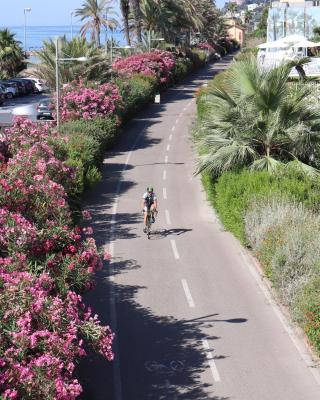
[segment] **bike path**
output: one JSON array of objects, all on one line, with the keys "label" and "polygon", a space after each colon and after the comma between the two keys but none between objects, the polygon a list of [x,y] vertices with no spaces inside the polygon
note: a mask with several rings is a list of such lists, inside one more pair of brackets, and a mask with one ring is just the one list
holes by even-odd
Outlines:
[{"label": "bike path", "polygon": [[[225,68],[230,60],[224,60],[205,70],[201,71],[181,87],[170,90],[165,96],[161,105],[153,105],[126,127],[126,134],[113,153],[107,154],[103,180],[91,194],[87,204],[94,214],[93,224],[98,244],[107,246],[113,254],[109,277],[107,269],[98,274],[97,289],[87,297],[104,321],[111,322],[117,333],[116,360],[111,366],[95,356],[83,367],[86,389],[83,398],[120,400],[171,399],[199,400],[203,399],[249,399],[312,400],[319,399],[319,386],[276,314],[271,301],[264,294],[242,250],[232,236],[222,230],[206,200],[198,178],[193,178],[194,158],[189,133],[195,114],[194,91],[218,70]],[[148,185],[153,185],[159,199],[159,214],[150,240],[142,233],[141,196]]]}]

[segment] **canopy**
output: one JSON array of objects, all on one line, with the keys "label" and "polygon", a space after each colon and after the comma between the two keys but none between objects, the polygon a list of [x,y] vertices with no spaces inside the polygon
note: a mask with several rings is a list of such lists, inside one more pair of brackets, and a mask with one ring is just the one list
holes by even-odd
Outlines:
[{"label": "canopy", "polygon": [[258,45],[258,48],[285,48],[289,47],[289,45],[280,41],[271,41],[273,42],[268,42]]},{"label": "canopy", "polygon": [[291,35],[284,37],[278,40],[284,43],[299,43],[297,42],[307,41],[307,40],[304,36],[296,34],[292,34],[294,35]]},{"label": "canopy", "polygon": [[297,48],[299,47],[303,48],[318,47],[320,46],[320,43],[317,43],[306,40],[304,40],[302,41],[297,43],[293,45],[293,47]]}]

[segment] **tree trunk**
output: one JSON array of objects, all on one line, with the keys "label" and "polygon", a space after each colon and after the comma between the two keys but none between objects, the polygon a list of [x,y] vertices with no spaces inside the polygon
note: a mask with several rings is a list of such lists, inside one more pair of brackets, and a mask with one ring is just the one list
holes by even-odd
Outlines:
[{"label": "tree trunk", "polygon": [[97,25],[96,30],[96,45],[98,49],[100,46],[100,27],[101,26]]},{"label": "tree trunk", "polygon": [[128,45],[131,45],[131,43],[129,31],[129,13],[130,9],[129,0],[120,0],[120,5],[123,18],[125,35],[126,39]]},{"label": "tree trunk", "polygon": [[142,43],[141,21],[140,2],[140,0],[131,0],[132,4],[135,21],[135,25],[137,37],[137,39],[139,43]]},{"label": "tree trunk", "polygon": [[298,65],[295,67],[299,75],[300,80],[304,81],[306,78],[306,74],[303,67],[300,65]]}]

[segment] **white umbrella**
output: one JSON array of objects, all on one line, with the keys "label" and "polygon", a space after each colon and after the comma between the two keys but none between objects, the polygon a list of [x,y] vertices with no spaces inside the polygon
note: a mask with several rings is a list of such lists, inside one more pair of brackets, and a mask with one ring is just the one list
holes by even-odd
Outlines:
[{"label": "white umbrella", "polygon": [[261,44],[256,47],[261,48],[286,48],[290,46],[286,43],[285,43],[278,41],[271,41],[273,42],[268,42]]},{"label": "white umbrella", "polygon": [[320,46],[320,43],[317,43],[306,40],[304,40],[302,41],[297,43],[292,46],[296,48],[300,47],[305,48],[316,47]]},{"label": "white umbrella", "polygon": [[308,40],[304,37],[304,36],[296,34],[292,34],[294,35],[291,35],[284,37],[278,40],[284,43],[296,43]]}]

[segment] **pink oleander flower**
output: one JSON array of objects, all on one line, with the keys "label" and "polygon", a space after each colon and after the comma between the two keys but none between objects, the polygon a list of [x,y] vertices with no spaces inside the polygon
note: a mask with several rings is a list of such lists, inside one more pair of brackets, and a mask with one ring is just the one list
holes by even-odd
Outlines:
[{"label": "pink oleander flower", "polygon": [[164,51],[157,50],[152,52],[134,55],[130,57],[118,59],[113,65],[113,69],[120,74],[130,76],[136,74],[141,74],[147,76],[151,76],[157,78],[160,83],[165,83],[169,82],[171,76],[174,69],[176,62],[173,53]]}]

